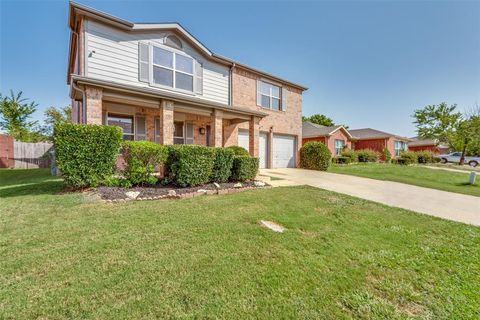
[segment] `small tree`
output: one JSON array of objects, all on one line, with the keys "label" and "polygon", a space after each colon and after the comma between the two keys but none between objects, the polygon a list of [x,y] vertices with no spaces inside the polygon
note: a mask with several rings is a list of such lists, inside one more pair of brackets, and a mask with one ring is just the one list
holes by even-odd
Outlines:
[{"label": "small tree", "polygon": [[391,161],[392,156],[388,148],[384,148],[383,151],[383,155],[385,163],[390,163]]},{"label": "small tree", "polygon": [[[305,122],[309,122],[320,125],[329,127],[336,126],[336,125],[332,119],[322,114],[315,114],[309,117],[302,116],[302,121]],[[342,125],[347,129],[348,129],[348,126]]]},{"label": "small tree", "polygon": [[63,123],[72,123],[72,110],[71,106],[68,106],[59,108],[52,106],[48,108],[44,111],[45,119],[45,125],[42,131],[51,138],[52,136],[55,125]]},{"label": "small tree", "polygon": [[30,119],[32,115],[37,109],[37,105],[34,101],[27,103],[27,99],[22,97],[22,90],[16,94],[11,90],[10,92],[10,96],[2,96],[0,93],[0,128],[6,131],[9,135],[18,140],[23,141],[32,141],[32,142],[44,140],[44,137],[37,128],[38,121],[31,121]]},{"label": "small tree", "polygon": [[456,111],[457,104],[449,106],[445,103],[437,105],[429,105],[421,109],[415,111],[413,116],[415,119],[414,123],[416,126],[419,137],[426,139],[436,139],[440,142],[448,144],[452,148],[463,151],[460,160],[460,165],[464,164],[465,155],[469,150],[469,148],[479,144],[480,136],[479,137],[480,127],[480,112],[476,111],[468,115],[464,115]]}]

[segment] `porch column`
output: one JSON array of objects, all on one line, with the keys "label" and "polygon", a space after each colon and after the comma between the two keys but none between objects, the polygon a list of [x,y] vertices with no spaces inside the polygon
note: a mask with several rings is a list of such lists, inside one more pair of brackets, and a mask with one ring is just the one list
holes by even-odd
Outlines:
[{"label": "porch column", "polygon": [[259,124],[260,118],[258,117],[252,116],[250,120],[249,121],[249,149],[250,155],[255,157],[259,157]]},{"label": "porch column", "polygon": [[89,124],[93,124],[102,125],[102,104],[103,90],[102,88],[86,86],[85,91],[85,101],[84,101],[86,108],[86,114],[82,116],[84,116],[85,123]]},{"label": "porch column", "polygon": [[223,111],[218,110],[214,110],[214,112],[212,122],[213,143],[213,147],[222,147],[223,145]]},{"label": "porch column", "polygon": [[173,137],[174,133],[174,102],[166,100],[162,100],[161,105],[160,117],[161,125],[161,135],[160,133],[161,139],[161,144],[168,145],[172,145],[174,141]]}]

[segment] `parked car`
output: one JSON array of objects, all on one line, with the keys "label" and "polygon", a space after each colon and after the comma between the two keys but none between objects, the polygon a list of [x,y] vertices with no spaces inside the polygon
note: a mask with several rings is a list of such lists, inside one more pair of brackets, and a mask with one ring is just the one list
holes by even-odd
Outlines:
[{"label": "parked car", "polygon": [[[439,156],[441,160],[442,163],[446,163],[450,162],[455,163],[459,163],[462,153],[460,152],[452,152],[454,153],[444,154]],[[473,167],[476,167],[480,162],[480,157],[474,157],[466,156],[464,162],[464,163],[468,164]]]}]

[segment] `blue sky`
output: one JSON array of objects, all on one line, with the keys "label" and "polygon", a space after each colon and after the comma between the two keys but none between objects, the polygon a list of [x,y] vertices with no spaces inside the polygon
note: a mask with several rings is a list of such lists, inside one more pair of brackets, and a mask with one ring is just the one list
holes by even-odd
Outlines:
[{"label": "blue sky", "polygon": [[[390,2],[359,2],[229,2],[91,1],[84,0],[78,2],[134,22],[178,21],[214,52],[310,87],[304,95],[303,114],[322,113],[353,128],[369,127],[409,136],[415,134],[411,117],[412,111],[425,105],[443,102],[458,104],[461,110],[470,108],[480,101],[480,2]],[[0,92],[4,94],[11,90],[23,90],[25,96],[40,103],[36,118],[43,119],[42,111],[50,105],[61,106],[69,104],[66,70],[69,38],[67,1],[0,1]]]}]

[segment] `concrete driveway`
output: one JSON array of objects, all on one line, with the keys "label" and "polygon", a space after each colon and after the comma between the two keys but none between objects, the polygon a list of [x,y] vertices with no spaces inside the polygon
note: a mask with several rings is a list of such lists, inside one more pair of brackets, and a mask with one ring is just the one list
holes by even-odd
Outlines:
[{"label": "concrete driveway", "polygon": [[366,178],[323,172],[308,170],[287,168],[289,169],[262,169],[259,174],[264,175],[273,176],[284,179],[268,182],[274,186],[307,185],[341,193],[377,202],[387,205],[406,209],[433,216],[464,223],[480,226],[480,197],[466,195],[410,185],[395,182],[375,180]]}]

